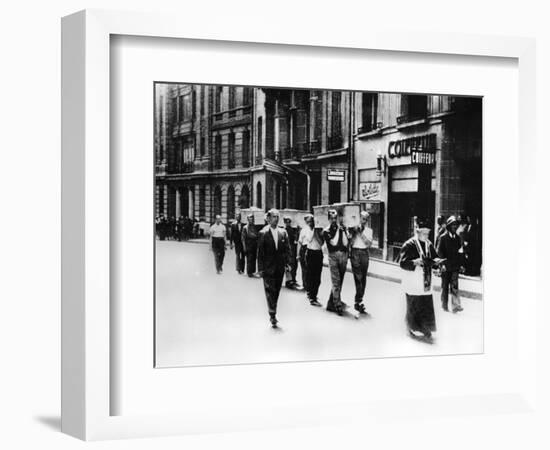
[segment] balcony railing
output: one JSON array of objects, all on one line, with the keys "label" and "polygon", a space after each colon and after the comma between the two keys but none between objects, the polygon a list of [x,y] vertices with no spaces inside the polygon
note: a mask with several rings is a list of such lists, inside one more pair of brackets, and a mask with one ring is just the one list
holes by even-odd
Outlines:
[{"label": "balcony railing", "polygon": [[360,134],[372,132],[379,130],[383,127],[383,123],[382,122],[378,122],[374,124],[365,124],[359,127],[358,129],[358,133]]},{"label": "balcony railing", "polygon": [[411,115],[407,114],[407,115],[398,116],[397,119],[397,125],[402,125],[413,122],[421,121],[425,121],[428,115],[424,114],[417,114]]},{"label": "balcony railing", "polygon": [[319,141],[311,141],[306,145],[307,154],[315,154],[320,153],[321,149],[321,142]]},{"label": "balcony railing", "polygon": [[337,136],[332,136],[328,137],[328,148],[331,150],[342,148],[343,144],[343,139],[341,135],[335,135]]}]

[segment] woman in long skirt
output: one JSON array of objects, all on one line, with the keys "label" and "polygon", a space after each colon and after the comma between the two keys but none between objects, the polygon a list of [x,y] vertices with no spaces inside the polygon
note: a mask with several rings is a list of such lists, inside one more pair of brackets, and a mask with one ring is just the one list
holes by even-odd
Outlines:
[{"label": "woman in long skirt", "polygon": [[404,289],[407,305],[406,322],[411,337],[431,343],[433,342],[432,332],[436,332],[436,325],[433,302],[432,281],[432,268],[442,262],[433,245],[428,238],[431,228],[428,220],[417,218],[415,225],[415,235],[403,244],[400,254],[400,266],[403,270],[402,285]]}]

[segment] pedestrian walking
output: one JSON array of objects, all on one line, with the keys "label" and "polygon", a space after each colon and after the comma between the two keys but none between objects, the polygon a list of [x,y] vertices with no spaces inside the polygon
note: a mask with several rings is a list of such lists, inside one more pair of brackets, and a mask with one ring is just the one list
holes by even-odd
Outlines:
[{"label": "pedestrian walking", "polygon": [[455,216],[450,216],[446,222],[446,231],[440,238],[437,248],[438,256],[444,260],[441,265],[441,300],[443,311],[449,311],[448,307],[449,291],[451,295],[452,312],[456,313],[463,310],[460,299],[459,292],[459,275],[460,271],[464,271],[462,254],[460,253],[461,243],[461,238],[457,235],[458,221]]},{"label": "pedestrian walking", "polygon": [[402,284],[405,294],[407,306],[406,322],[411,337],[433,344],[432,332],[436,332],[436,325],[433,302],[432,281],[432,268],[441,262],[433,245],[428,238],[431,228],[429,221],[423,218],[417,218],[415,222],[415,235],[406,241],[401,248],[399,259],[400,266],[403,270]]},{"label": "pedestrian walking", "polygon": [[245,255],[243,247],[242,238],[242,233],[243,225],[241,222],[241,214],[237,212],[235,219],[230,228],[230,248],[235,250],[236,270],[240,275],[244,272],[245,264]]},{"label": "pedestrian walking", "polygon": [[167,239],[166,238],[168,233],[168,223],[166,217],[163,215],[161,215],[159,221],[159,239],[163,241]]},{"label": "pedestrian walking", "polygon": [[216,215],[215,219],[215,223],[210,227],[210,247],[214,255],[217,274],[221,274],[223,270],[223,263],[225,254],[227,233],[225,225],[222,224],[220,215]]},{"label": "pedestrian walking", "polygon": [[362,314],[368,314],[363,303],[363,299],[366,287],[367,276],[369,264],[369,248],[371,247],[373,239],[373,231],[368,225],[368,219],[369,215],[367,211],[362,211],[360,215],[360,225],[350,229],[351,241],[351,254],[350,256],[352,269],[356,290],[354,306],[355,310]]},{"label": "pedestrian walking", "polygon": [[183,216],[180,216],[177,221],[176,226],[176,237],[178,241],[180,241],[184,240],[185,232],[184,225],[185,227],[185,221]]},{"label": "pedestrian walking", "polygon": [[308,292],[307,281],[307,272],[306,255],[307,245],[306,241],[311,231],[310,222],[313,223],[313,215],[307,214],[304,218],[305,227],[301,228],[300,231],[297,242],[297,254],[296,258],[300,265],[301,272],[302,284],[303,288],[306,293]]},{"label": "pedestrian walking", "polygon": [[323,235],[328,251],[329,266],[331,277],[332,288],[326,309],[341,316],[347,306],[341,299],[341,293],[343,282],[347,267],[349,236],[347,231],[343,224],[343,216],[333,209],[328,212],[330,223],[328,227],[323,230]]},{"label": "pedestrian walking", "polygon": [[250,213],[247,217],[247,224],[243,228],[241,238],[243,246],[243,250],[246,256],[246,270],[248,277],[254,277],[254,273],[256,272],[257,248],[258,242],[258,230],[254,222],[254,215]]},{"label": "pedestrian walking", "polygon": [[277,209],[270,209],[266,216],[268,224],[259,232],[258,247],[258,267],[260,275],[263,279],[264,287],[270,320],[272,327],[276,329],[278,321],[276,316],[278,299],[286,267],[290,262],[290,249],[288,236],[286,230],[278,227],[279,213]]},{"label": "pedestrian walking", "polygon": [[288,270],[286,272],[286,281],[285,286],[290,289],[297,289],[298,285],[296,279],[298,263],[296,256],[297,256],[297,242],[298,234],[296,229],[292,225],[292,221],[289,216],[285,216],[283,220],[288,237],[289,241],[290,253],[290,262],[288,266]]}]

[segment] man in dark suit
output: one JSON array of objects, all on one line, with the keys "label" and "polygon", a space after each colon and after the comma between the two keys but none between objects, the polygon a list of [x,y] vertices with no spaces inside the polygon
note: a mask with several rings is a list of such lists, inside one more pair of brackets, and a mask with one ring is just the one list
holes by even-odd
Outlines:
[{"label": "man in dark suit", "polygon": [[289,216],[285,216],[283,220],[285,227],[289,240],[289,244],[291,252],[290,259],[290,264],[286,273],[286,281],[285,286],[290,289],[297,289],[298,285],[296,281],[296,277],[298,262],[296,258],[297,254],[297,241],[298,233],[296,228],[292,227],[292,221]]},{"label": "man in dark suit", "polygon": [[246,270],[248,277],[253,277],[256,270],[257,251],[258,235],[258,229],[254,222],[254,215],[250,213],[247,217],[247,224],[242,228],[241,237],[244,254],[246,255]]},{"label": "man in dark suit", "polygon": [[276,328],[278,322],[276,316],[278,299],[285,271],[290,262],[290,251],[288,235],[284,229],[278,227],[279,217],[279,213],[277,209],[272,209],[266,214],[267,224],[259,233],[258,246],[258,264],[259,272],[263,279],[265,292],[271,324],[273,328]]},{"label": "man in dark suit", "polygon": [[235,220],[230,229],[230,248],[235,249],[236,265],[236,269],[239,274],[241,274],[244,272],[245,260],[245,255],[242,242],[242,231],[243,225],[241,222],[241,214],[237,213]]},{"label": "man in dark suit", "polygon": [[441,236],[438,243],[437,250],[438,256],[444,260],[441,269],[441,278],[442,282],[441,295],[442,309],[448,312],[448,304],[449,290],[451,294],[452,312],[455,313],[463,310],[458,291],[459,272],[463,270],[463,260],[461,252],[462,243],[460,238],[457,233],[459,223],[455,216],[451,216],[447,219],[446,230]]}]

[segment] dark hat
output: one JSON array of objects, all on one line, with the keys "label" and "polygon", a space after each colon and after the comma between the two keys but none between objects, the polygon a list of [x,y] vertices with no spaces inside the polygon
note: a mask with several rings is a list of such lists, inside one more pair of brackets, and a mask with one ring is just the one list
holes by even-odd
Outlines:
[{"label": "dark hat", "polygon": [[416,217],[416,224],[417,228],[432,228],[432,225],[431,220],[425,217]]},{"label": "dark hat", "polygon": [[458,219],[453,215],[449,217],[446,222],[446,225],[449,226],[455,223],[458,223]]}]

